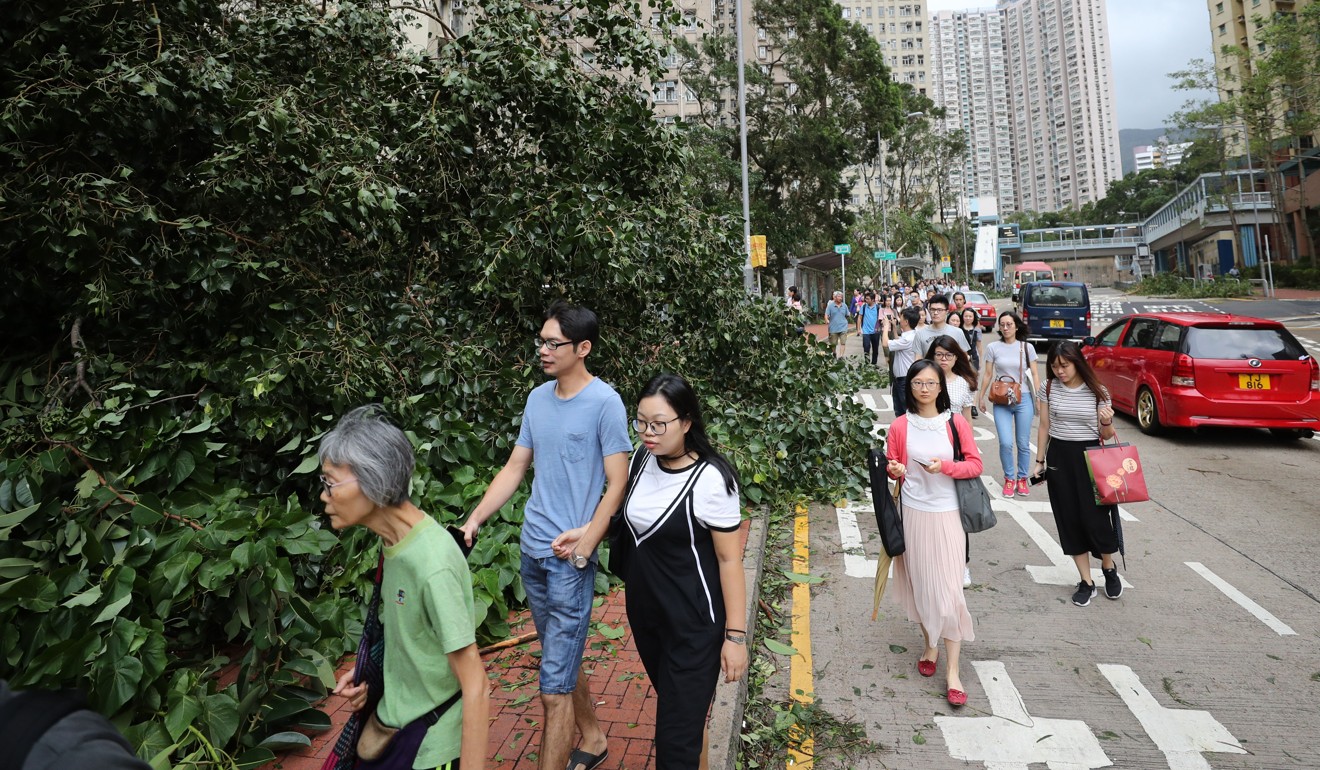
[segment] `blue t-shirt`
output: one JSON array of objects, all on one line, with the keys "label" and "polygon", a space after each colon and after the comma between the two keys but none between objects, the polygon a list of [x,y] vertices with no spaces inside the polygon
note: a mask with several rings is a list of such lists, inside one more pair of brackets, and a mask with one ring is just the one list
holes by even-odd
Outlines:
[{"label": "blue t-shirt", "polygon": [[832,301],[826,304],[826,314],[829,324],[828,329],[829,333],[839,333],[846,332],[848,328],[848,321],[849,313],[846,305],[841,303],[837,304]]},{"label": "blue t-shirt", "polygon": [[560,399],[555,394],[556,381],[552,380],[537,387],[528,396],[516,445],[530,448],[533,453],[533,475],[531,495],[525,507],[521,539],[521,552],[536,559],[553,556],[550,543],[564,531],[585,525],[591,520],[605,487],[604,456],[633,451],[623,401],[610,385],[596,377],[581,391],[569,399]]},{"label": "blue t-shirt", "polygon": [[862,322],[861,334],[873,334],[879,331],[878,325],[879,309],[879,305],[863,305],[860,311]]}]

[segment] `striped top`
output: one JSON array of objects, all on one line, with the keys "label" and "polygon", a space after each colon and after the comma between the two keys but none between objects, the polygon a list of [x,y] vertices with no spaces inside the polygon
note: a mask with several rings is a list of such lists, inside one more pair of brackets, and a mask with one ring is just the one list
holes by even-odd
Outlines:
[{"label": "striped top", "polygon": [[1072,388],[1065,386],[1058,380],[1051,378],[1046,385],[1039,388],[1036,396],[1043,409],[1049,409],[1049,437],[1067,441],[1094,441],[1100,438],[1100,429],[1097,411],[1100,406],[1110,405],[1107,393],[1099,399],[1084,383]]}]

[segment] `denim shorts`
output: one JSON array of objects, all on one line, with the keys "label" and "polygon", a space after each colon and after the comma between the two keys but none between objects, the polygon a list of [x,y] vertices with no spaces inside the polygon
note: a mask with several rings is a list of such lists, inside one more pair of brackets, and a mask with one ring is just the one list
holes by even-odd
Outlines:
[{"label": "denim shorts", "polygon": [[521,554],[521,576],[534,624],[541,642],[540,691],[544,694],[570,694],[575,690],[590,622],[593,602],[596,565],[594,560],[580,571],[568,561],[553,556],[540,558]]}]

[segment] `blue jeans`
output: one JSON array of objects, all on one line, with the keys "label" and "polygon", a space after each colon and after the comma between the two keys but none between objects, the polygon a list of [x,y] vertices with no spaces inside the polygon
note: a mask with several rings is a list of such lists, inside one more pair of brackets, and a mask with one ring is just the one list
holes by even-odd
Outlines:
[{"label": "blue jeans", "polygon": [[542,648],[540,671],[540,691],[544,694],[569,694],[575,691],[591,617],[596,568],[594,559],[583,569],[577,569],[568,561],[555,557],[534,558],[524,553],[521,559],[521,575],[525,592]]},{"label": "blue jeans", "polygon": [[1022,389],[1022,400],[1011,407],[997,404],[993,406],[993,415],[998,436],[1000,457],[1006,479],[1028,479],[1031,461],[1030,435],[1034,414],[1034,400],[1025,385]]},{"label": "blue jeans", "polygon": [[895,418],[902,416],[906,413],[906,377],[898,377],[893,380],[892,387],[892,394],[893,406]]}]

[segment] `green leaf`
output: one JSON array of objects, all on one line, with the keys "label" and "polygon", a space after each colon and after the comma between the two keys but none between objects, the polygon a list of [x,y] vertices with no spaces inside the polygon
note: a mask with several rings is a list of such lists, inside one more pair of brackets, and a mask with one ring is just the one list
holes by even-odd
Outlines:
[{"label": "green leaf", "polygon": [[823,582],[825,578],[815,575],[784,571],[783,573],[790,581],[801,584],[815,584]]},{"label": "green leaf", "polygon": [[38,563],[29,559],[18,557],[11,557],[7,558],[0,558],[0,579],[7,579],[21,577],[30,573],[32,568]]},{"label": "green leaf", "polygon": [[254,770],[271,763],[278,757],[268,748],[255,747],[244,752],[234,759],[238,770]]},{"label": "green leaf", "polygon": [[68,607],[77,607],[90,606],[96,604],[101,598],[103,589],[101,585],[97,584],[90,587],[66,600],[61,606]]},{"label": "green leaf", "polygon": [[38,510],[40,506],[36,505],[28,505],[27,507],[19,509],[10,513],[0,514],[0,541],[7,539],[9,532]]},{"label": "green leaf", "polygon": [[15,488],[15,498],[19,506],[33,506],[35,502],[28,480],[24,478],[19,480]]},{"label": "green leaf", "polygon": [[114,714],[134,697],[143,674],[143,665],[138,659],[131,657],[124,657],[116,661],[105,661],[94,668],[95,674],[93,680],[96,694],[101,700],[104,713]]},{"label": "green leaf", "polygon": [[271,735],[260,742],[257,747],[266,749],[275,752],[310,746],[311,742],[309,737],[299,732],[288,731]]},{"label": "green leaf", "polygon": [[92,626],[114,618],[116,618],[133,597],[131,594],[126,594],[114,601],[106,605],[92,622]]},{"label": "green leaf", "polygon": [[196,460],[190,452],[184,450],[176,454],[172,460],[170,468],[172,486],[177,486],[191,475],[195,469],[196,465]]},{"label": "green leaf", "polygon": [[298,465],[293,472],[294,475],[300,475],[310,473],[320,468],[320,462],[317,456],[313,455],[306,458]]},{"label": "green leaf", "polygon": [[238,703],[235,698],[227,693],[219,693],[205,697],[202,702],[203,710],[200,718],[204,723],[204,731],[210,741],[217,745],[225,745],[236,731],[239,723]]},{"label": "green leaf", "polygon": [[899,654],[904,654],[909,650],[905,647],[897,644],[889,644],[889,649],[892,653]]},{"label": "green leaf", "polygon": [[170,707],[165,716],[164,722],[166,730],[173,741],[178,741],[202,713],[202,704],[199,699],[191,695],[184,695],[176,700],[171,698]]},{"label": "green leaf", "polygon": [[773,639],[765,639],[764,643],[767,648],[776,654],[792,656],[799,654],[795,648],[782,643]]}]

